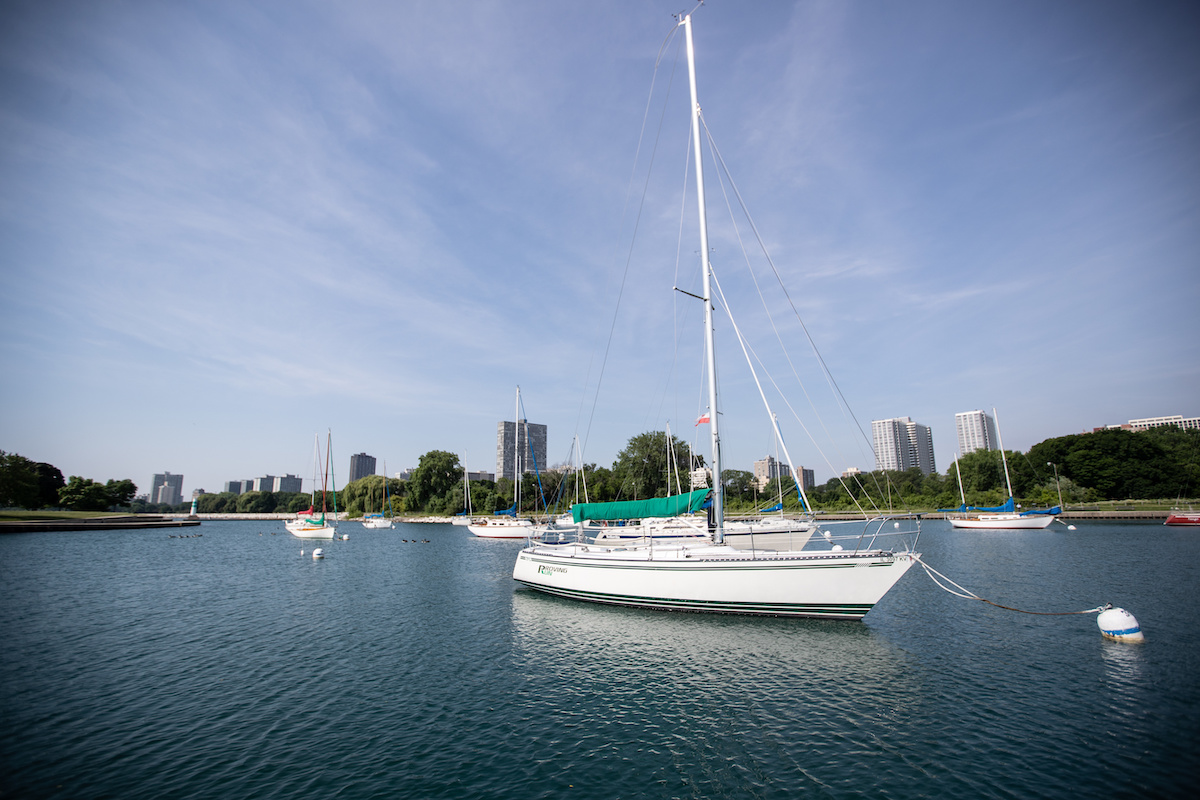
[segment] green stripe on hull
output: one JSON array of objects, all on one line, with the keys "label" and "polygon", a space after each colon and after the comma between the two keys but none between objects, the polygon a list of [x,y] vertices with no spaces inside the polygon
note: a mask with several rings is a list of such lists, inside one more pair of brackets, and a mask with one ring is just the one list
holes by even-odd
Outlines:
[{"label": "green stripe on hull", "polygon": [[663,610],[777,616],[856,620],[861,620],[874,605],[863,604],[837,605],[731,602],[722,602],[629,596],[565,589],[519,581],[532,590],[572,599],[605,604]]}]

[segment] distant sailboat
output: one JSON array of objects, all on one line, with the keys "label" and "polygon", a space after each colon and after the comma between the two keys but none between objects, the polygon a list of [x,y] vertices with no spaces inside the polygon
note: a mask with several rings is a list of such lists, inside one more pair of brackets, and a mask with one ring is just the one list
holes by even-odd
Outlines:
[{"label": "distant sailboat", "polygon": [[467,526],[471,524],[473,515],[470,485],[468,471],[464,465],[463,470],[464,509],[456,514],[452,519],[452,524],[459,526]]},{"label": "distant sailboat", "polygon": [[373,529],[394,529],[391,501],[388,491],[388,482],[386,464],[386,460],[383,464],[383,498],[380,514],[367,514],[362,521],[363,527]]},{"label": "distant sailboat", "polygon": [[[318,434],[316,438],[314,465],[313,494],[309,509],[298,514],[296,519],[284,523],[285,527],[290,533],[298,538],[313,539],[333,539],[336,533],[337,519],[336,486],[333,487],[334,505],[332,520],[327,519],[326,499],[331,473],[330,461],[331,437],[330,432],[327,442],[324,471],[320,472],[321,453]],[[318,472],[322,475],[321,485],[322,507],[319,517],[315,512],[315,499]]]},{"label": "distant sailboat", "polygon": [[[996,420],[997,436],[1003,463],[1006,485],[1009,497],[1005,503],[996,507],[967,507],[959,473],[960,494],[963,498],[963,503],[958,510],[947,513],[946,518],[953,527],[968,529],[1043,529],[1052,524],[1057,514],[1061,513],[1061,508],[1057,506],[1051,509],[1020,512],[1016,510],[1006,457],[1000,433],[998,415],[993,407],[993,416]],[[956,472],[958,472],[956,456]]]},{"label": "distant sailboat", "polygon": [[533,520],[517,518],[520,502],[520,471],[519,426],[521,422],[520,409],[520,386],[516,391],[516,412],[514,426],[514,461],[514,496],[512,508],[495,513],[493,517],[470,521],[467,527],[471,533],[478,537],[485,538],[526,539],[532,532]]}]

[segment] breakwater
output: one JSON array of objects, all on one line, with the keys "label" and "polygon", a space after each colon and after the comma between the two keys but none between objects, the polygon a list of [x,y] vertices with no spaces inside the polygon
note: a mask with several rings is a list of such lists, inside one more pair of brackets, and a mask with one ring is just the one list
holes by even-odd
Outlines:
[{"label": "breakwater", "polygon": [[37,520],[0,520],[0,533],[55,532],[150,529],[189,527],[200,525],[200,520],[193,518],[174,518],[157,515],[131,515],[115,517],[83,518],[74,519],[64,518]]}]

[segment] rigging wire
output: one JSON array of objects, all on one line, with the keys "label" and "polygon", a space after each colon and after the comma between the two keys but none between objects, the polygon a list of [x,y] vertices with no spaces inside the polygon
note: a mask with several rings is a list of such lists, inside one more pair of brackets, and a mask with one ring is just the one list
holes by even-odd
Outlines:
[{"label": "rigging wire", "polygon": [[[823,357],[789,293],[751,215],[726,163],[721,155],[701,113],[700,118],[713,159],[720,168],[716,171],[736,235],[749,271],[774,333],[779,342],[785,358],[796,380],[818,419],[823,430],[838,452],[839,458],[845,459],[819,412],[793,362],[768,306],[756,275],[749,265],[749,258],[725,186],[722,176],[729,181],[729,185],[779,286],[804,334],[819,364],[843,415],[849,415],[863,440],[868,441],[866,434]],[[875,474],[869,473],[881,497],[884,493]],[[845,484],[845,480],[839,476],[839,480],[853,499],[854,493]],[[812,434],[805,428],[813,444],[821,450]],[[837,470],[826,456],[826,463],[837,474]],[[865,489],[857,475],[854,480],[859,487]],[[798,414],[792,409],[793,415],[800,421]],[[874,448],[872,444],[871,450],[874,458]]]},{"label": "rigging wire", "polygon": [[[634,228],[621,277],[619,290],[612,317],[586,427],[584,433],[583,450],[587,446],[598,403],[601,386],[606,368],[626,283],[632,261],[633,249],[648,193],[649,178],[658,148],[658,143],[663,130],[667,110],[664,103],[650,156],[645,182],[634,219]],[[652,76],[627,191],[627,203],[634,184],[651,109],[655,86],[665,50],[678,31],[678,26],[674,26],[660,46]],[[678,56],[672,63],[667,92],[668,97],[678,61]],[[586,393],[581,398],[579,415],[582,416]],[[590,379],[591,365],[590,361],[584,388]]]}]

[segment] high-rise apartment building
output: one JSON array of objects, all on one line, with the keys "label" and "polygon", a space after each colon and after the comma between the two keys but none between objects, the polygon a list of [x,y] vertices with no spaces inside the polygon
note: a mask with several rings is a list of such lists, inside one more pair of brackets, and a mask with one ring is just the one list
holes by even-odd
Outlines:
[{"label": "high-rise apartment building", "polygon": [[376,458],[365,453],[351,455],[349,479],[348,482],[353,482],[365,477],[376,474]]},{"label": "high-rise apartment building", "polygon": [[999,443],[995,422],[993,417],[980,410],[965,412],[960,412],[955,415],[955,422],[958,446],[958,451],[961,455],[965,455],[976,450],[999,450]]},{"label": "high-rise apartment building", "polygon": [[243,490],[243,483],[240,479],[239,480],[226,482],[224,491],[228,493],[232,493],[236,495],[242,494]]},{"label": "high-rise apartment building", "polygon": [[183,502],[182,493],[183,475],[174,475],[169,472],[153,475],[149,496],[149,502],[172,505],[177,505]]},{"label": "high-rise apartment building", "polygon": [[777,460],[769,454],[767,457],[754,463],[754,478],[759,491],[763,490],[769,482],[777,478],[791,476],[790,466]]},{"label": "high-rise apartment building", "polygon": [[806,492],[815,488],[815,470],[802,467],[798,468],[801,474],[801,484]]},{"label": "high-rise apartment building", "polygon": [[275,476],[266,475],[253,479],[252,490],[258,492],[274,492]]},{"label": "high-rise apartment building", "polygon": [[[755,462],[754,469],[755,481],[760,491],[772,480],[779,477],[792,477],[791,469],[789,465],[778,461],[771,456],[767,456],[766,458]],[[800,483],[805,491],[815,488],[815,471],[801,466],[796,468],[800,474]]]},{"label": "high-rise apartment building", "polygon": [[931,429],[927,426],[914,422],[908,417],[872,421],[873,442],[877,469],[884,470],[906,470],[917,466],[926,476],[936,471]]},{"label": "high-rise apartment building", "polygon": [[302,479],[294,475],[289,474],[274,478],[273,492],[283,492],[298,493],[302,491]]},{"label": "high-rise apartment building", "polygon": [[517,474],[546,469],[547,463],[547,425],[530,423],[523,419],[516,422],[501,421],[498,425],[496,461],[496,478],[506,477],[512,479]]}]

